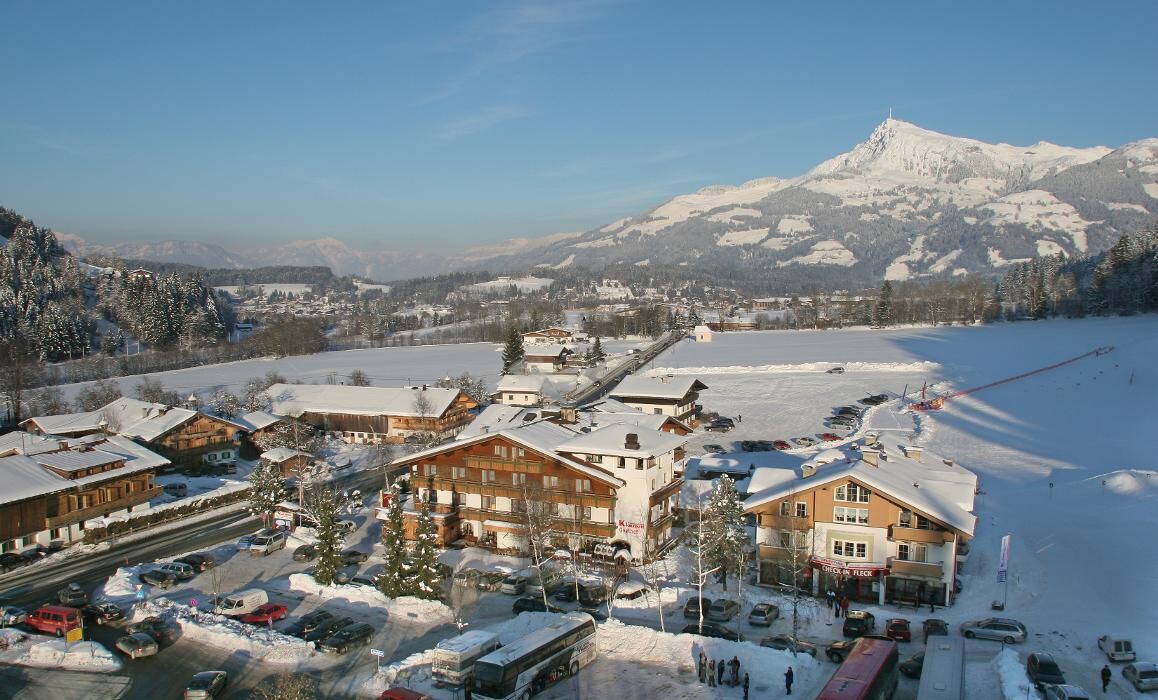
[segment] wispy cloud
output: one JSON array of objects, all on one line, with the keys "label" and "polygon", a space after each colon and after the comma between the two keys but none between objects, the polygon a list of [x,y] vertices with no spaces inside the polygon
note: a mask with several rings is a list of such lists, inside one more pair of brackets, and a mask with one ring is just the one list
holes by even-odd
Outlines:
[{"label": "wispy cloud", "polygon": [[524,117],[525,113],[516,107],[506,105],[490,107],[474,114],[447,122],[440,126],[434,134],[437,139],[445,141],[453,140],[465,137],[494,127],[501,123]]}]

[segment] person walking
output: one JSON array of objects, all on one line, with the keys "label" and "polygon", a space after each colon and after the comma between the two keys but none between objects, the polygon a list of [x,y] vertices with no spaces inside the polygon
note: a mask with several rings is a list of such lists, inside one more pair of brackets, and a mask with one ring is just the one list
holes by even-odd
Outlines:
[{"label": "person walking", "polygon": [[784,675],[785,681],[786,694],[790,695],[791,693],[794,676],[793,670],[790,665]]},{"label": "person walking", "polygon": [[705,654],[701,649],[697,662],[697,670],[699,681],[703,684],[706,680],[707,660]]},{"label": "person walking", "polygon": [[715,659],[709,661],[708,670],[708,687],[716,687],[716,676]]},{"label": "person walking", "polygon": [[717,685],[723,686],[723,680],[725,671],[726,663],[725,659],[720,659],[717,665],[717,674],[718,672]]},{"label": "person walking", "polygon": [[730,663],[730,669],[731,673],[729,683],[730,686],[735,686],[739,684],[739,672],[741,664],[737,656],[734,656]]},{"label": "person walking", "polygon": [[1107,690],[1112,678],[1112,673],[1108,665],[1104,665],[1100,673],[1100,677],[1102,682],[1102,690],[1104,694]]},{"label": "person walking", "polygon": [[829,589],[827,592],[826,597],[827,602],[830,609],[836,606],[836,598],[835,594],[833,590]]},{"label": "person walking", "polygon": [[848,612],[850,604],[848,596],[847,595],[842,598],[840,605],[843,617],[847,617]]},{"label": "person walking", "polygon": [[748,700],[749,694],[749,674],[745,672],[743,682],[743,700]]}]

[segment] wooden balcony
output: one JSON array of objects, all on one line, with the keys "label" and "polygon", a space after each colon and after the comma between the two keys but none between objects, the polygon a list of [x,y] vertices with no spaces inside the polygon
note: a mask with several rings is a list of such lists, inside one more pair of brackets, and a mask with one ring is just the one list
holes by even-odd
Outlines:
[{"label": "wooden balcony", "polygon": [[653,491],[649,498],[649,506],[653,506],[664,502],[667,498],[676,493],[682,488],[683,482],[683,478],[677,478],[667,484]]},{"label": "wooden balcony", "polygon": [[76,510],[56,516],[46,518],[46,527],[51,528],[62,527],[70,524],[102,516],[106,513],[113,512],[144,503],[155,497],[159,497],[163,492],[163,487],[157,486],[150,489],[134,492],[124,496],[119,499]]},{"label": "wooden balcony", "polygon": [[465,463],[468,468],[486,469],[498,471],[517,472],[532,474],[540,474],[543,470],[543,461],[515,460],[505,459],[498,457],[474,456],[466,456]]},{"label": "wooden balcony", "polygon": [[902,576],[909,575],[941,579],[943,576],[943,568],[941,564],[937,563],[915,562],[897,559],[896,557],[889,557],[887,563],[890,569],[890,575],[897,575]]},{"label": "wooden balcony", "polygon": [[952,540],[952,533],[944,530],[922,529],[904,527],[897,525],[890,525],[888,529],[888,540],[893,541],[900,541],[935,544],[940,545]]},{"label": "wooden balcony", "polygon": [[[573,520],[565,518],[552,518],[552,528],[559,533],[576,533],[589,536],[609,538],[614,536],[616,529],[615,525],[603,523],[581,522],[577,523]],[[525,522],[524,514],[505,511],[460,506],[458,513],[461,519],[484,521],[488,520],[505,522],[517,526],[522,526]]]},{"label": "wooden balcony", "polygon": [[[498,496],[521,500],[527,495],[522,486],[460,479],[448,479],[436,477],[433,481],[433,488],[442,491],[449,491],[453,490],[459,494],[460,505],[464,494],[478,494]],[[533,496],[542,495],[543,499],[549,502],[612,509],[616,503],[614,497],[586,492],[567,491],[556,489],[546,489],[531,487],[528,492]]]}]

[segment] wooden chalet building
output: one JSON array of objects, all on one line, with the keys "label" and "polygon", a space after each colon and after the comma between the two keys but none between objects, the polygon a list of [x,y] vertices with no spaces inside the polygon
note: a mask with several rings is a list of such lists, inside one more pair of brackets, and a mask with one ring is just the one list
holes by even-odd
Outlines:
[{"label": "wooden chalet building", "polygon": [[292,448],[282,446],[264,452],[259,456],[263,462],[276,466],[283,477],[295,476],[307,468],[313,459],[312,455]]},{"label": "wooden chalet building", "polygon": [[168,460],[124,437],[96,435],[70,440],[11,432],[0,440],[0,497],[0,551],[17,551],[37,545],[44,546],[54,542],[67,544],[82,538],[86,520],[128,513],[162,494],[162,489],[154,484],[155,470],[168,464]]},{"label": "wooden chalet building", "polygon": [[524,348],[523,370],[528,373],[553,373],[561,371],[566,365],[570,357],[576,353],[568,346],[548,344],[549,345],[533,345]]},{"label": "wooden chalet building", "polygon": [[542,329],[521,334],[524,345],[569,343],[575,341],[575,333],[570,330],[554,327]]},{"label": "wooden chalet building", "polygon": [[410,435],[433,434],[440,435],[453,434],[468,424],[473,417],[471,410],[478,404],[461,390],[428,387],[398,388],[316,385],[274,384],[266,390],[272,398],[271,413],[299,419],[319,429],[338,434],[347,442],[357,444],[400,443]]},{"label": "wooden chalet building", "polygon": [[696,424],[695,418],[701,408],[696,403],[699,397],[699,392],[708,388],[704,383],[694,377],[684,376],[669,376],[653,378],[636,375],[628,375],[616,387],[609,392],[610,396],[631,407],[643,412],[670,416],[694,428]]}]

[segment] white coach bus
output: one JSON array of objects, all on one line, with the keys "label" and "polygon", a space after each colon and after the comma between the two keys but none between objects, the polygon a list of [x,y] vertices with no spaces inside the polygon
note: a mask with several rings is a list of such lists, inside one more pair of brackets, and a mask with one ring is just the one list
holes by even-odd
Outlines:
[{"label": "white coach bus", "polygon": [[475,663],[473,671],[473,697],[477,700],[526,700],[554,683],[576,675],[580,668],[594,660],[598,652],[595,636],[596,630],[594,619],[589,615],[581,613],[569,613],[559,616],[557,621],[485,656]]}]

